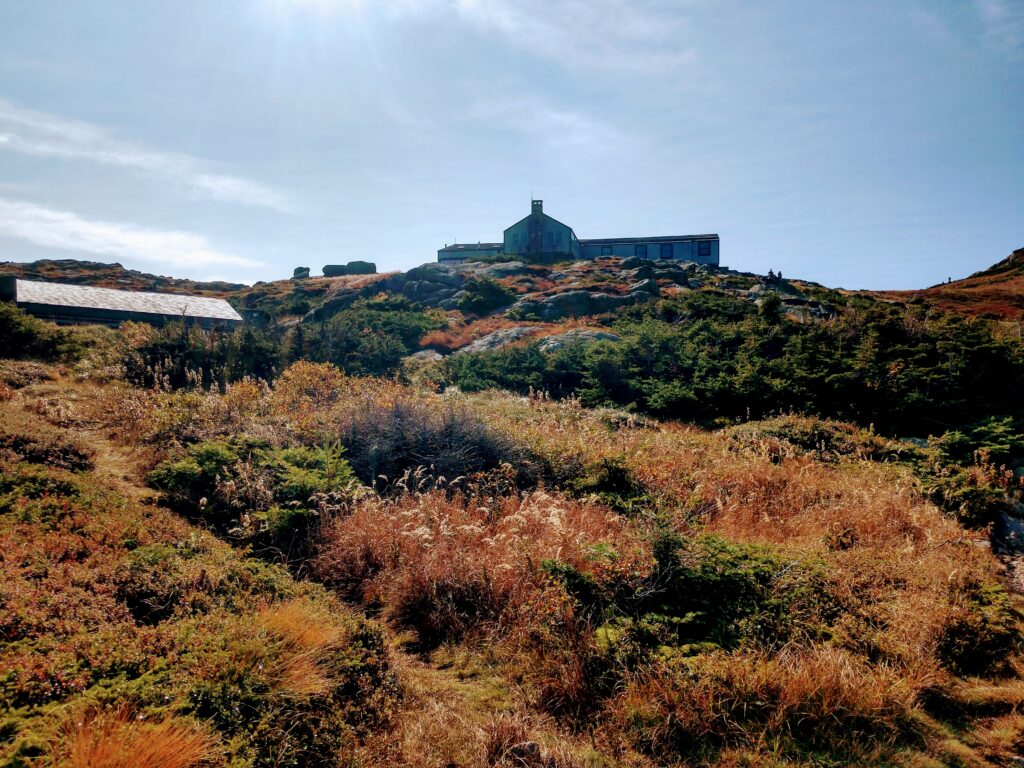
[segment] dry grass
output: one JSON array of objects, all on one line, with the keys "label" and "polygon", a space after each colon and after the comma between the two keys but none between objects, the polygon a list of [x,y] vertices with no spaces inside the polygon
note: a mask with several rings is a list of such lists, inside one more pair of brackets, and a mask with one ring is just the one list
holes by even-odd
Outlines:
[{"label": "dry grass", "polygon": [[885,665],[872,665],[848,652],[826,645],[803,649],[788,649],[778,654],[748,653],[720,654],[679,661],[680,667],[657,669],[634,682],[610,705],[612,721],[632,745],[655,757],[670,758],[675,755],[701,753],[717,747],[757,747],[780,737],[816,748],[851,754],[877,749],[881,745],[914,738],[919,734],[915,710],[920,693],[935,682],[936,671],[900,669]]},{"label": "dry grass", "polygon": [[332,651],[337,649],[344,636],[337,624],[326,612],[322,606],[317,606],[306,600],[293,600],[267,609],[257,617],[256,626],[266,632],[266,648],[271,651],[270,658],[265,664],[265,675],[280,689],[299,696],[323,696],[330,692],[333,682],[323,665]]},{"label": "dry grass", "polygon": [[[321,532],[321,548],[315,568],[321,578],[368,604],[383,604],[392,619],[419,632],[421,641],[429,644],[443,639],[457,638],[485,626],[491,629],[513,626],[517,613],[529,608],[547,583],[539,565],[551,557],[607,579],[635,574],[638,579],[650,569],[650,557],[640,539],[627,533],[629,525],[606,509],[542,492],[483,500],[435,491],[424,494],[406,494],[394,500],[364,499],[352,512],[327,521]],[[601,543],[615,553],[611,560],[595,556],[594,548]]]},{"label": "dry grass", "polygon": [[[840,611],[825,642],[771,652],[751,647],[678,659],[671,653],[608,689],[595,696],[595,674],[602,674],[595,633],[540,567],[545,559],[558,560],[593,578],[601,590],[632,589],[652,572],[647,523],[613,514],[601,504],[548,490],[524,494],[510,489],[408,492],[387,501],[370,495],[324,522],[316,572],[323,580],[401,627],[415,629],[423,648],[452,641],[485,656],[522,688],[511,716],[487,714],[458,701],[430,702],[431,682],[366,756],[368,765],[500,765],[510,741],[524,735],[523,722],[552,759],[558,727],[540,719],[538,705],[597,730],[600,750],[635,765],[669,762],[697,753],[707,765],[800,765],[793,748],[836,750],[854,764],[934,765],[936,760],[986,765],[1015,748],[1020,681],[992,679],[966,686],[937,662],[942,635],[963,613],[971,585],[998,582],[1000,564],[962,528],[925,499],[913,474],[904,466],[867,460],[864,452],[821,456],[813,451],[791,451],[773,441],[744,441],[682,425],[654,423],[618,412],[493,393],[439,396],[386,381],[339,378],[312,395],[295,375],[274,393],[253,384],[230,395],[152,395],[147,401],[150,442],[159,434],[198,440],[243,431],[270,437],[278,444],[335,434],[357,414],[413,401],[427,410],[462,407],[551,466],[552,477],[572,479],[607,461],[618,462],[643,494],[644,510],[678,533],[713,532],[731,541],[782,546],[797,559],[821,563]],[[263,616],[263,630],[290,649],[294,670],[280,673],[285,686],[316,679],[318,662],[303,650],[327,641],[295,608]],[[938,691],[951,700],[975,738],[950,734],[932,720],[925,705]],[[584,754],[574,746],[560,765]],[[310,382],[324,372],[309,370]]]},{"label": "dry grass", "polygon": [[54,745],[54,758],[52,764],[58,768],[192,768],[209,763],[216,755],[214,738],[194,725],[170,718],[154,721],[147,720],[126,708],[113,710],[95,710],[73,717],[61,730],[59,743]]}]

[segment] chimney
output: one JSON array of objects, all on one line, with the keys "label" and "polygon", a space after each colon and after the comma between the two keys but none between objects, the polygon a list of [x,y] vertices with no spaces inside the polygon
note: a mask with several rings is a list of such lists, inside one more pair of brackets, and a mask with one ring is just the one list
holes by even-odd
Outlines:
[{"label": "chimney", "polygon": [[534,214],[539,215],[543,214],[543,200],[532,200],[532,209],[531,213]]}]

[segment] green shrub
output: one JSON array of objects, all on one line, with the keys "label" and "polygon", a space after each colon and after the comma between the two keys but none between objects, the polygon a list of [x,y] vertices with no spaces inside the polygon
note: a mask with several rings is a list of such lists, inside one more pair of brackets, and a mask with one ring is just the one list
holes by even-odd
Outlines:
[{"label": "green shrub", "polygon": [[306,358],[318,362],[330,362],[351,375],[391,376],[401,371],[402,358],[419,348],[419,340],[427,332],[442,327],[443,321],[436,315],[427,314],[405,297],[382,295],[374,298],[358,300],[323,323],[304,323],[303,347]]},{"label": "green shrub", "polygon": [[828,626],[839,608],[830,593],[822,564],[804,555],[790,554],[772,547],[746,544],[730,544],[715,536],[684,539],[668,532],[656,537],[652,547],[656,567],[634,611],[639,615],[654,614],[652,621],[661,628],[671,627],[676,644],[711,642],[728,649],[747,642],[768,646],[780,645],[793,639],[817,638],[828,633]]},{"label": "green shrub", "polygon": [[999,584],[969,584],[961,596],[961,611],[952,617],[943,629],[938,646],[938,656],[949,669],[960,675],[986,675],[1007,668],[1012,658],[1021,648],[1021,616],[1013,604],[1010,596]]},{"label": "green shrub", "polygon": [[984,528],[997,520],[1001,514],[1012,508],[1010,493],[1017,490],[1012,472],[998,469],[990,464],[978,464],[971,466],[934,464],[921,468],[924,489],[933,503],[952,515],[965,527],[977,529]]},{"label": "green shrub", "polygon": [[713,423],[762,418],[794,410],[875,427],[886,434],[926,434],[977,421],[993,413],[1020,414],[1021,406],[1015,383],[1024,378],[1024,349],[995,334],[992,324],[918,308],[903,308],[871,301],[854,302],[829,320],[804,323],[761,315],[755,306],[718,290],[701,290],[624,309],[613,326],[620,342],[568,346],[553,352],[541,352],[539,343],[447,358],[443,367],[449,380],[467,390],[501,388],[523,393],[537,389],[558,397],[577,395],[585,405],[627,406],[658,416]]},{"label": "green shrub", "polygon": [[20,359],[25,358],[72,361],[80,357],[84,350],[72,332],[26,314],[14,305],[6,302],[0,302],[0,347],[5,357]]},{"label": "green shrub", "polygon": [[64,435],[43,433],[34,435],[7,432],[0,427],[0,448],[10,451],[25,461],[73,471],[85,471],[93,468],[94,451]]},{"label": "green shrub", "polygon": [[126,353],[122,361],[126,380],[138,386],[166,389],[223,387],[227,384],[247,377],[273,381],[281,365],[282,348],[280,335],[275,330],[261,330],[245,326],[230,332],[203,329],[194,324],[175,322],[154,330]]},{"label": "green shrub", "polygon": [[322,493],[348,490],[354,482],[354,476],[343,454],[341,443],[319,447],[295,447],[281,448],[257,441],[234,439],[229,441],[209,441],[190,446],[180,456],[162,462],[149,475],[150,484],[167,495],[173,504],[192,514],[198,514],[222,529],[231,527],[244,516],[253,513],[249,534],[267,533],[272,541],[291,531],[290,525],[304,530],[312,514],[309,509],[312,495]]},{"label": "green shrub", "polygon": [[508,305],[514,302],[516,294],[490,278],[485,278],[478,280],[468,281],[463,287],[465,294],[458,300],[458,309],[465,313],[481,316],[486,315],[495,310]]},{"label": "green shrub", "polygon": [[635,477],[621,457],[605,457],[595,465],[583,468],[580,474],[564,481],[565,488],[573,495],[580,498],[592,497],[621,514],[632,516],[652,511],[657,504],[642,484]]},{"label": "green shrub", "polygon": [[419,469],[417,481],[429,484],[442,478],[449,483],[498,468],[505,464],[511,465],[516,479],[523,485],[534,485],[539,473],[529,452],[507,437],[492,430],[477,416],[462,408],[411,401],[397,401],[393,405],[367,407],[354,412],[339,434],[355,473],[366,485],[394,488],[396,482]]}]

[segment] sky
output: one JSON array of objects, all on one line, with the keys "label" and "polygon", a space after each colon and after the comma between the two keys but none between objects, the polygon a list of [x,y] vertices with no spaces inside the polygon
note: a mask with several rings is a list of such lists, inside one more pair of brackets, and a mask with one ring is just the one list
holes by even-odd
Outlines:
[{"label": "sky", "polygon": [[70,258],[104,261],[170,276],[248,282],[289,277],[294,267],[370,259],[384,272],[436,260],[436,249],[453,242],[500,241],[502,230],[527,214],[531,197],[545,199],[545,211],[588,238],[719,233],[723,266],[853,288],[914,288],[968,275],[1024,246],[1024,0],[861,0],[843,3],[813,0],[277,0],[4,0],[0,5],[0,261]]}]

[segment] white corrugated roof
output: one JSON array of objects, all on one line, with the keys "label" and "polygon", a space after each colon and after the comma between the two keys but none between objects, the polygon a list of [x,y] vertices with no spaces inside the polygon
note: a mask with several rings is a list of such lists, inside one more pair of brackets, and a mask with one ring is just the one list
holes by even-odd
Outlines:
[{"label": "white corrugated roof", "polygon": [[170,316],[183,316],[224,320],[241,321],[241,317],[228,302],[222,299],[187,295],[132,291],[25,280],[18,279],[16,283],[16,302],[56,306],[79,307]]}]

